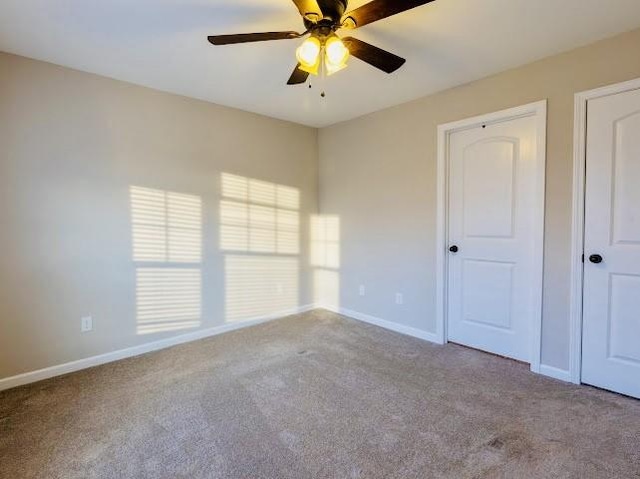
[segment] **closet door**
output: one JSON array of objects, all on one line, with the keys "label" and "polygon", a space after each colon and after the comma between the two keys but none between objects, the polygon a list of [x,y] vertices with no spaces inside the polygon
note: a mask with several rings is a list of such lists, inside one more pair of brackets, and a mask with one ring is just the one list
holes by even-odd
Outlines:
[{"label": "closet door", "polygon": [[583,359],[582,382],[640,398],[640,89],[589,101],[588,107],[586,191],[585,214],[585,256],[583,314]]}]

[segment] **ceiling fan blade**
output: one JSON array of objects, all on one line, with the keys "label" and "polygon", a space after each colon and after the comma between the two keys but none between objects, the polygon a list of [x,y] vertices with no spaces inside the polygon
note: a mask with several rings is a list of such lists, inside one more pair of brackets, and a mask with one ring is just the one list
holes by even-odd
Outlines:
[{"label": "ceiling fan blade", "polygon": [[369,64],[389,74],[394,72],[404,65],[405,59],[379,48],[352,37],[349,37],[341,39],[352,55]]},{"label": "ceiling fan blade", "polygon": [[207,40],[214,45],[223,45],[265,41],[276,40],[280,40],[300,38],[302,34],[292,31],[287,32],[271,32],[259,33],[239,34],[223,35],[209,36]]},{"label": "ceiling fan blade", "polygon": [[[357,28],[394,15],[435,1],[436,0],[372,0],[372,1],[354,10],[347,13],[343,16],[342,22],[346,28]],[[353,23],[348,20],[352,19]]]},{"label": "ceiling fan blade", "polygon": [[315,23],[316,23],[323,18],[323,14],[321,9],[318,4],[317,0],[292,0],[297,7],[302,17]]},{"label": "ceiling fan blade", "polygon": [[307,80],[310,74],[308,72],[304,71],[299,68],[300,64],[298,63],[293,72],[287,83],[289,85],[297,85],[306,83]]}]

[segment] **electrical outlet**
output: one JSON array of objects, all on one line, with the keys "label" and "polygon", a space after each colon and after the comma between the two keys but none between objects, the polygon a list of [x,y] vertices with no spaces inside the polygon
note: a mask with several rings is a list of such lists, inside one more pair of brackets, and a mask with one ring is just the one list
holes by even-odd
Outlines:
[{"label": "electrical outlet", "polygon": [[397,305],[401,305],[404,304],[404,300],[403,295],[402,293],[396,293],[396,303]]},{"label": "electrical outlet", "polygon": [[93,321],[91,316],[86,316],[81,318],[81,332],[85,333],[93,330]]},{"label": "electrical outlet", "polygon": [[365,296],[366,292],[365,287],[364,285],[360,285],[359,288],[359,295],[361,296]]}]

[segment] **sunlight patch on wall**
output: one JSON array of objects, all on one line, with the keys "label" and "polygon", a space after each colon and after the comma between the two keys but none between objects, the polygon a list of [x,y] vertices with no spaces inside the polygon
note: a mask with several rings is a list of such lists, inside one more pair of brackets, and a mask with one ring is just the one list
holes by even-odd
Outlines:
[{"label": "sunlight patch on wall", "polygon": [[220,246],[223,251],[262,253],[272,253],[288,255],[299,255],[299,189],[229,174],[222,173],[222,200],[220,204]]},{"label": "sunlight patch on wall", "polygon": [[315,269],[313,276],[314,302],[319,305],[338,309],[340,306],[340,276],[338,271],[333,270]]},{"label": "sunlight patch on wall", "polygon": [[327,216],[315,215],[311,217],[311,252],[310,254],[312,266],[330,268],[336,269],[340,268],[340,218],[337,216]]},{"label": "sunlight patch on wall", "polygon": [[298,303],[298,294],[299,262],[297,258],[291,257],[257,256],[241,255],[228,255],[225,259],[225,271],[226,285],[225,298],[226,318],[227,322],[235,322],[287,311],[297,307]]},{"label": "sunlight patch on wall", "polygon": [[201,323],[201,271],[200,266],[202,254],[202,200],[198,196],[140,187],[130,186],[130,192],[133,244],[133,260],[136,267],[136,318],[138,335],[180,330],[198,327]]},{"label": "sunlight patch on wall", "polygon": [[237,322],[289,311],[297,307],[299,303],[300,201],[300,192],[295,188],[222,172],[221,179],[220,223],[220,248],[225,254],[225,322]]},{"label": "sunlight patch on wall", "polygon": [[138,187],[130,187],[133,235],[133,251],[134,261],[172,262],[179,263],[197,263],[201,261],[202,213],[201,199],[196,196]]},{"label": "sunlight patch on wall", "polygon": [[179,330],[198,327],[201,322],[201,271],[196,268],[136,268],[136,313],[138,334],[146,334]]},{"label": "sunlight patch on wall", "polygon": [[314,303],[328,307],[340,308],[340,275],[339,270],[341,261],[340,254],[340,217],[331,215],[315,215],[311,217],[310,228],[311,243],[310,248],[310,264],[315,267],[313,275],[313,283]]}]

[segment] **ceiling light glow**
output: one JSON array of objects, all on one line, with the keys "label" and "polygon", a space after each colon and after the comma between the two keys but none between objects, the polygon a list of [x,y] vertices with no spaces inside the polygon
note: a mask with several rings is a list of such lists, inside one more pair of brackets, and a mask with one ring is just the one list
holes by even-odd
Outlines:
[{"label": "ceiling light glow", "polygon": [[343,69],[347,66],[347,61],[349,57],[350,53],[349,51],[340,38],[336,36],[332,36],[327,40],[325,48],[325,63],[328,75],[331,75]]},{"label": "ceiling light glow", "polygon": [[300,64],[300,69],[308,72],[317,75],[320,62],[321,46],[320,40],[317,38],[312,36],[304,41],[302,45],[297,49],[296,54],[297,59]]}]

